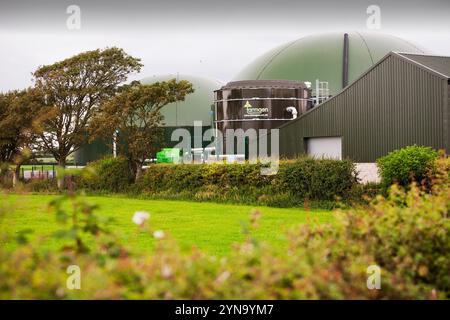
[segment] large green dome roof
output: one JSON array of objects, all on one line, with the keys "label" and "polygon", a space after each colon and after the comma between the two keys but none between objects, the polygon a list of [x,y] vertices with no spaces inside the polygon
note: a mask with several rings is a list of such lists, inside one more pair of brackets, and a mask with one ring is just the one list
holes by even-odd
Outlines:
[{"label": "large green dome roof", "polygon": [[168,74],[149,77],[142,79],[140,83],[147,84],[170,80],[170,79],[187,80],[193,84],[194,89],[194,93],[188,95],[184,101],[168,104],[161,109],[161,113],[163,114],[165,126],[175,127],[188,126],[193,126],[194,121],[202,121],[204,125],[211,125],[211,106],[213,103],[213,92],[223,85],[221,82],[214,80],[201,77],[181,74]]},{"label": "large green dome roof", "polygon": [[[260,80],[280,79],[306,81],[314,83],[316,79],[329,83],[330,94],[336,94],[342,89],[343,57],[344,33],[332,33],[307,36],[280,46],[271,50],[259,57],[247,66],[236,76],[233,80]],[[348,79],[350,84],[388,53],[392,51],[418,53],[427,53],[422,49],[402,39],[393,36],[377,33],[369,33],[349,32],[349,72]]]}]

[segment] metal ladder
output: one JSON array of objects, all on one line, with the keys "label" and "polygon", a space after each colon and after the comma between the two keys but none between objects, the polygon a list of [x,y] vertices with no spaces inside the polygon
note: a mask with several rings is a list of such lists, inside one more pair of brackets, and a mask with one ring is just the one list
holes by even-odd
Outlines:
[{"label": "metal ladder", "polygon": [[314,105],[317,105],[323,102],[328,99],[329,95],[329,86],[328,82],[324,81],[320,81],[319,79],[316,79],[316,83],[314,92],[313,93],[313,99]]}]

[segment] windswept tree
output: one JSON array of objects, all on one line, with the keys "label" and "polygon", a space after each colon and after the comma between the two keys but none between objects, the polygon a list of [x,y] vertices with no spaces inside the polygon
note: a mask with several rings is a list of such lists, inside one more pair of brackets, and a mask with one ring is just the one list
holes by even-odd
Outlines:
[{"label": "windswept tree", "polygon": [[126,81],[131,73],[140,71],[142,66],[140,60],[127,54],[121,49],[113,47],[101,50],[88,51],[54,64],[40,67],[34,74],[35,86],[43,96],[43,104],[51,116],[43,123],[43,130],[40,138],[43,149],[52,155],[58,162],[59,166],[65,167],[68,156],[88,142],[87,133],[93,117],[97,111],[100,105],[115,95],[119,85]]},{"label": "windswept tree", "polygon": [[98,116],[94,118],[93,127],[94,128],[92,137],[102,136],[110,140],[117,132],[117,136],[119,152],[123,154],[128,158],[131,169],[137,180],[141,175],[143,166],[145,162],[156,150],[164,135],[163,127],[163,117],[160,111],[162,107],[170,103],[184,100],[186,96],[194,91],[191,83],[185,80],[177,81],[173,78],[171,81],[159,82],[149,85],[143,85],[137,82],[122,87],[120,93],[102,106]]},{"label": "windswept tree", "polygon": [[35,89],[27,89],[20,91],[11,91],[7,93],[0,93],[0,162],[14,167],[13,185],[15,185],[18,179],[21,165],[33,156],[36,149],[35,145],[38,137],[42,129],[41,124],[45,118],[46,114],[42,111],[41,97]]}]

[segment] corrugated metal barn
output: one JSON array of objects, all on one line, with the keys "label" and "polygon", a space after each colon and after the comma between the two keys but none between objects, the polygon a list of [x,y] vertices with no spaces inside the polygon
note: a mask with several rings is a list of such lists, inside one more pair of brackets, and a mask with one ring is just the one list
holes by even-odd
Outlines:
[{"label": "corrugated metal barn", "polygon": [[340,93],[288,123],[280,126],[280,155],[290,158],[307,153],[314,155],[327,154],[327,149],[334,157],[349,158],[356,162],[371,162],[393,150],[414,144],[428,146],[438,149],[450,150],[450,57],[400,53],[391,52],[387,55],[355,81],[343,89]]}]

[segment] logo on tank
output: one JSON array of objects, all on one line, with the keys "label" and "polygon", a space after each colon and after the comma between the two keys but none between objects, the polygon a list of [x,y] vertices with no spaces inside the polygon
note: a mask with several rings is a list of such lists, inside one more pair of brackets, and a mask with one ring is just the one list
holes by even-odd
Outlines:
[{"label": "logo on tank", "polygon": [[268,117],[268,111],[269,111],[268,107],[255,107],[250,104],[249,101],[246,101],[245,105],[243,107],[245,110],[244,117]]}]

